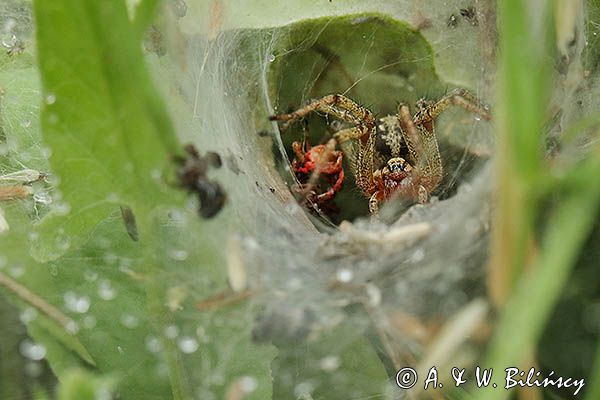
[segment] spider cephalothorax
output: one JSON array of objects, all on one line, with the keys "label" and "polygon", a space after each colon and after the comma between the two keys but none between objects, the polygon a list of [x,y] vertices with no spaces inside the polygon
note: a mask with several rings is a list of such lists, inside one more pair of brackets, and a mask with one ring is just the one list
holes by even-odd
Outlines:
[{"label": "spider cephalothorax", "polygon": [[[320,208],[334,198],[335,194],[342,188],[344,177],[344,172],[342,167],[343,153],[336,149],[336,139],[330,139],[327,143],[312,147],[308,142],[304,142],[307,149],[303,150],[303,145],[299,142],[293,142],[292,147],[295,154],[295,158],[292,162],[292,168],[300,184],[298,191],[305,195],[308,205],[312,208],[322,209]],[[318,184],[320,180],[328,186],[327,190],[317,192],[315,188]]]},{"label": "spider cephalothorax", "polygon": [[[301,118],[313,111],[317,111],[334,116],[353,125],[336,133],[334,137],[341,146],[349,159],[358,186],[369,199],[369,208],[372,213],[377,213],[381,202],[396,196],[411,201],[422,203],[427,202],[431,193],[437,188],[443,176],[443,168],[434,127],[434,120],[451,105],[460,106],[486,120],[490,119],[489,111],[474,97],[464,89],[456,89],[432,104],[422,99],[417,102],[417,112],[412,116],[408,105],[400,104],[397,114],[381,118],[378,124],[370,110],[339,94],[329,95],[314,101],[302,108],[291,113],[271,116],[270,119],[288,123]],[[383,144],[385,150],[380,149],[379,142]]]}]

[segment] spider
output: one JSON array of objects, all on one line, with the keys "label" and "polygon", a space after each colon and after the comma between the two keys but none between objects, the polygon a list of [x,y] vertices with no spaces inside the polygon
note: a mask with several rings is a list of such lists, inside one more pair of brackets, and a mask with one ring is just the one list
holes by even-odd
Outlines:
[{"label": "spider", "polygon": [[343,147],[349,156],[350,163],[357,185],[369,200],[369,209],[372,214],[378,214],[380,203],[396,196],[413,202],[426,203],[430,195],[438,186],[443,176],[443,168],[434,126],[434,122],[441,113],[451,106],[459,106],[487,120],[491,118],[489,110],[465,89],[455,89],[434,103],[421,99],[416,104],[417,111],[412,115],[407,104],[400,104],[396,115],[392,115],[381,118],[378,123],[371,111],[343,95],[332,94],[313,101],[307,105],[291,113],[270,116],[269,120],[285,122],[287,124],[304,117],[311,112],[316,111],[331,115],[353,125],[336,133],[334,137],[341,146],[349,142],[350,146]]},{"label": "spider", "polygon": [[[337,193],[341,190],[344,179],[344,172],[342,167],[343,155],[342,151],[336,150],[337,142],[332,138],[326,143],[312,147],[308,142],[305,142],[306,146],[306,151],[303,150],[303,145],[299,142],[293,142],[292,147],[296,157],[292,163],[292,168],[296,176],[300,183],[300,191],[304,192],[309,191],[310,195],[306,197],[308,202],[311,207],[319,210],[328,202],[334,198]],[[330,185],[329,189],[323,193],[317,194],[313,189],[315,183],[320,177],[324,177],[326,182]]]}]

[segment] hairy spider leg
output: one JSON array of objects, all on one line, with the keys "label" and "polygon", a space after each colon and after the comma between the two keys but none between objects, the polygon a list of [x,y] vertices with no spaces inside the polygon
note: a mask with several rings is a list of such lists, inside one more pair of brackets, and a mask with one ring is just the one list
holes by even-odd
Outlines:
[{"label": "hairy spider leg", "polygon": [[361,106],[352,100],[340,94],[332,94],[313,101],[305,106],[291,113],[275,115],[268,117],[272,121],[292,122],[304,117],[314,111],[319,111],[339,118],[345,121],[356,125],[365,126],[366,130],[371,130],[375,125],[375,121],[373,115],[370,110]]},{"label": "hairy spider leg", "polygon": [[366,143],[358,141],[357,145],[356,156],[351,161],[351,167],[354,173],[356,185],[368,196],[372,193],[377,190],[377,186],[375,182],[374,175],[375,138],[375,135],[369,135]]},{"label": "hairy spider leg", "polygon": [[411,157],[412,164],[415,168],[411,174],[415,183],[419,185],[417,189],[417,198],[420,203],[425,203],[429,197],[429,193],[435,189],[441,180],[443,175],[443,167],[436,137],[433,128],[433,120],[426,126],[422,124],[418,125],[414,122],[407,105],[400,105],[398,115],[401,127],[401,132],[403,136]]},{"label": "hairy spider leg", "polygon": [[470,112],[478,115],[485,120],[491,120],[491,115],[484,105],[481,104],[480,101],[473,96],[465,89],[457,88],[440,99],[435,104],[421,108],[417,112],[414,116],[414,122],[417,126],[434,120],[449,107],[453,105],[461,107]]}]

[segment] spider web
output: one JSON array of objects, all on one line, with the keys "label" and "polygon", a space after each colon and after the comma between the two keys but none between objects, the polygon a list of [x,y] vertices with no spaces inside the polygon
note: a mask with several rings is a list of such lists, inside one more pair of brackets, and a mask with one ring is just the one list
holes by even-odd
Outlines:
[{"label": "spider web", "polygon": [[[382,210],[382,221],[371,220],[366,211],[367,201],[348,178],[338,197],[341,215],[312,215],[300,206],[291,189],[296,180],[290,168],[290,142],[304,138],[319,144],[339,127],[331,118],[315,115],[283,132],[266,118],[328,93],[343,93],[382,116],[393,114],[401,101],[412,106],[421,96],[433,101],[455,87],[464,87],[493,107],[495,20],[486,2],[477,2],[477,20],[462,17],[461,10],[470,5],[460,1],[411,1],[407,0],[275,2],[266,6],[260,1],[176,1],[168,3],[162,19],[155,24],[164,36],[165,56],[150,52],[147,58],[168,103],[181,143],[192,143],[203,153],[213,150],[221,155],[225,167],[210,173],[227,190],[228,202],[221,217],[202,223],[211,234],[202,236],[205,245],[218,250],[219,257],[211,262],[229,273],[229,281],[249,287],[253,314],[235,314],[236,321],[220,316],[209,321],[218,326],[231,326],[232,340],[201,361],[201,368],[184,370],[198,399],[216,398],[237,343],[248,339],[239,326],[251,326],[255,342],[274,342],[279,353],[271,366],[276,398],[332,398],[330,385],[335,384],[341,398],[365,398],[376,395],[398,398],[400,392],[388,380],[400,366],[439,367],[453,358],[451,354],[466,354],[464,368],[477,357],[476,345],[467,340],[486,319],[484,267],[489,239],[494,141],[491,125],[460,109],[449,110],[436,122],[446,177],[431,204],[411,206],[393,202]],[[36,118],[40,97],[37,80],[31,82],[31,93],[3,99],[3,129],[19,130],[20,143],[7,144],[11,157],[1,158],[0,173],[22,168],[49,169]],[[217,286],[192,260],[197,244],[187,232],[198,227],[185,216],[195,212],[197,205],[191,198],[186,211],[174,214],[167,258],[175,265],[186,264],[185,274],[176,267],[163,273],[169,296],[168,303],[176,310],[187,294]],[[103,301],[121,293],[118,275],[99,276],[94,270],[113,269],[128,275],[135,260],[105,249],[103,255],[67,260],[89,266],[82,271],[84,285],[95,286]],[[197,345],[210,343],[195,310],[184,309],[164,334],[177,336],[182,354],[200,353]],[[576,95],[573,84],[562,89],[567,95],[555,101],[570,122],[593,107],[594,91]],[[143,310],[134,305],[117,316],[123,328],[132,329],[143,323]],[[90,300],[73,288],[64,292],[67,311],[80,312]],[[98,224],[99,247],[111,224],[120,218],[117,213]],[[17,25],[30,24],[27,14],[2,6],[0,16],[26,18]],[[147,352],[161,354],[156,336],[144,336]],[[162,360],[156,373],[162,380],[167,373]],[[93,314],[86,311],[88,328],[94,330]],[[568,106],[581,99],[584,111]],[[365,364],[348,362],[349,354]],[[576,53],[572,65],[581,61]]]},{"label": "spider web", "polygon": [[[365,199],[347,178],[345,191],[337,197],[343,215],[332,222],[328,217],[310,215],[299,206],[290,189],[295,182],[289,167],[291,142],[306,137],[315,145],[331,134],[332,119],[316,115],[282,133],[266,116],[300,106],[310,99],[331,93],[343,93],[381,116],[394,113],[399,101],[413,105],[421,96],[434,100],[455,87],[464,87],[490,103],[491,62],[483,54],[491,21],[481,20],[476,23],[462,18],[456,27],[448,26],[449,15],[461,13],[458,1],[436,8],[417,2],[382,2],[367,6],[352,1],[350,5],[323,4],[319,7],[281,9],[277,6],[259,21],[236,15],[236,7],[218,0],[202,10],[211,16],[200,28],[181,20],[179,34],[187,38],[188,47],[174,56],[180,66],[172,73],[176,86],[164,91],[182,94],[173,110],[183,141],[195,143],[199,149],[221,153],[230,168],[221,172],[235,215],[228,234],[235,238],[250,285],[258,293],[252,298],[259,310],[253,329],[258,339],[276,342],[282,359],[301,357],[318,372],[319,360],[340,360],[358,338],[369,336],[391,370],[414,359],[409,354],[429,354],[423,344],[435,320],[451,320],[462,311],[471,319],[462,332],[453,335],[466,336],[485,318],[485,304],[476,299],[484,293],[483,269],[489,232],[490,160],[493,150],[493,135],[490,125],[461,110],[450,110],[437,122],[447,178],[431,205],[384,209],[389,224],[368,220]],[[299,379],[281,363],[274,364],[281,392],[288,395],[319,388],[324,381],[309,370]],[[347,346],[297,354],[294,349],[299,340],[315,344],[334,331]],[[337,370],[337,379],[349,383],[357,371]],[[295,24],[304,18],[315,18]]]}]

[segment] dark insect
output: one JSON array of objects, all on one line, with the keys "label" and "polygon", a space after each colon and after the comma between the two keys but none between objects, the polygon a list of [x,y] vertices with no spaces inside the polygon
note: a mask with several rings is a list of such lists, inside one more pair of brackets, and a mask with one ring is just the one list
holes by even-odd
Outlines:
[{"label": "dark insect", "polygon": [[451,14],[448,20],[447,25],[452,28],[456,27],[458,24],[458,19],[455,14]]},{"label": "dark insect", "polygon": [[122,217],[128,234],[133,241],[139,241],[139,236],[135,216],[132,209],[128,206],[122,205],[120,208]]},{"label": "dark insect", "polygon": [[200,202],[199,213],[203,218],[212,218],[221,210],[226,200],[226,196],[225,192],[219,183],[206,177],[209,168],[219,168],[222,164],[220,156],[216,153],[212,152],[208,152],[204,157],[200,156],[196,148],[192,145],[188,143],[184,148],[189,157],[176,157],[175,160],[179,166],[177,170],[177,175],[180,185],[192,192],[197,194]]},{"label": "dark insect", "polygon": [[472,26],[477,26],[478,24],[478,20],[475,7],[471,6],[460,10],[460,14],[471,23]]}]

